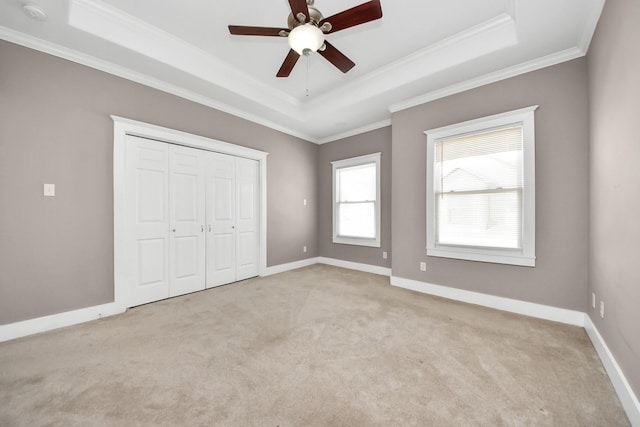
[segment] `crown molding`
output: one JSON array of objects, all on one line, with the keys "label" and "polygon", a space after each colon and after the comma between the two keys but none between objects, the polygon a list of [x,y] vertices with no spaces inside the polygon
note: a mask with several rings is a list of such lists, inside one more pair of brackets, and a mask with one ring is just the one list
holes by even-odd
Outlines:
[{"label": "crown molding", "polygon": [[353,136],[361,134],[386,127],[391,126],[391,118],[383,120],[366,125],[343,132],[319,139],[317,143],[319,145],[340,140]]},{"label": "crown molding", "polygon": [[[322,144],[339,140],[391,125],[390,118],[327,136],[305,129],[304,123],[313,120],[322,120],[325,116],[352,109],[356,105],[390,93],[399,87],[497,50],[517,42],[516,24],[517,10],[515,0],[505,0],[505,12],[476,26],[462,31],[365,75],[357,80],[338,87],[306,102],[275,89],[232,67],[203,50],[104,3],[96,0],[71,0],[72,9],[68,21],[76,27],[160,61],[191,75],[202,79],[249,102],[271,109],[276,105],[283,116],[293,118],[289,122],[255,113],[243,101],[234,106],[219,100],[213,95],[205,95],[69,48],[0,26],[0,38],[36,50],[69,60],[197,103],[315,144]],[[583,56],[587,51],[606,0],[594,0],[594,7],[589,9],[584,28],[575,47],[524,63],[480,76],[408,99],[380,105],[393,113],[418,105]],[[85,16],[94,17],[85,21]]]},{"label": "crown molding", "polygon": [[[156,89],[229,114],[312,143],[323,144],[363,133],[390,125],[392,120],[387,119],[367,125],[322,138],[316,138],[286,127],[226,104],[166,82],[100,59],[5,27],[0,26],[0,38],[9,42],[48,54]],[[422,104],[489,84],[584,56],[585,52],[577,46],[551,55],[491,73],[393,104],[389,106],[389,112],[394,113]]]},{"label": "crown molding", "polygon": [[[599,19],[602,13],[606,0],[595,0],[595,6],[590,9],[582,35],[576,46],[530,61],[487,74],[441,89],[434,91],[390,105],[389,110],[393,113],[419,105],[489,84],[530,72],[582,57],[587,54],[592,39],[595,33]],[[509,14],[516,21],[516,9],[514,0],[509,0]]]},{"label": "crown molding", "polygon": [[104,2],[93,0],[71,0],[68,21],[70,26],[158,61],[267,107],[271,108],[276,99],[283,109],[288,109],[291,114],[300,109],[301,103],[291,95],[273,88],[259,81],[243,71],[229,65],[210,53],[191,44],[173,35]]},{"label": "crown molding", "polygon": [[457,65],[513,45],[517,43],[517,33],[514,19],[507,13],[503,13],[495,17],[475,26],[457,33],[365,75],[357,80],[345,85],[340,86],[315,98],[304,106],[313,111],[334,110],[338,108],[345,108],[349,106],[388,92],[401,86],[419,80]]},{"label": "crown molding", "polygon": [[584,56],[585,52],[578,47],[574,47],[530,61],[481,76],[418,96],[390,105],[389,112],[394,113],[429,102],[503,80],[523,74],[534,71],[578,58]]},{"label": "crown molding", "polygon": [[318,143],[317,139],[308,135],[286,127],[226,104],[166,82],[129,69],[65,47],[4,27],[0,25],[0,39],[60,58],[147,86],[220,111],[269,128],[312,143]]}]

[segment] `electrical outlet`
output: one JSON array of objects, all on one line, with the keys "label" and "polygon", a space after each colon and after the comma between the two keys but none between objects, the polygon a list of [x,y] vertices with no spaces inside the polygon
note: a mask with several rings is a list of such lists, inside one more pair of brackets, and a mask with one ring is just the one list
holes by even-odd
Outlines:
[{"label": "electrical outlet", "polygon": [[307,251],[307,246],[303,246],[303,252],[306,253]]},{"label": "electrical outlet", "polygon": [[383,259],[387,259],[388,257],[388,255],[386,251],[385,250],[382,254]]},{"label": "electrical outlet", "polygon": [[604,307],[604,303],[602,300],[600,303],[600,314],[601,318],[604,318],[605,309]]},{"label": "electrical outlet", "polygon": [[592,293],[592,307],[595,308],[596,308],[596,297],[595,293]]},{"label": "electrical outlet", "polygon": [[307,206],[307,199],[303,199],[303,205],[306,206]]},{"label": "electrical outlet", "polygon": [[420,262],[420,270],[422,271],[426,271],[426,262]]}]

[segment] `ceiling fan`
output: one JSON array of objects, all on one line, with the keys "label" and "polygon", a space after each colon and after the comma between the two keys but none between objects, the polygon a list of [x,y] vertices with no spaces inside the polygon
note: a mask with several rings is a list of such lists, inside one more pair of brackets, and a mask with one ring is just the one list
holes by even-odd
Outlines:
[{"label": "ceiling fan", "polygon": [[356,64],[348,58],[325,39],[325,34],[329,34],[378,19],[382,18],[382,10],[379,0],[373,0],[343,11],[324,19],[320,11],[314,7],[314,0],[288,0],[292,11],[288,18],[288,28],[258,27],[229,25],[229,30],[232,35],[269,36],[287,37],[291,48],[281,67],[277,73],[277,77],[288,77],[296,63],[301,55],[307,55],[311,52],[317,52],[345,74]]}]

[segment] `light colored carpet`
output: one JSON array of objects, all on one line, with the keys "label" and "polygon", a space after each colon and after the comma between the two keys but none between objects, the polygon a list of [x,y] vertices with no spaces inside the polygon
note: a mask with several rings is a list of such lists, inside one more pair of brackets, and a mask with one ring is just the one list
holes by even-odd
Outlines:
[{"label": "light colored carpet", "polygon": [[603,426],[628,425],[628,421],[584,329],[445,300],[391,287],[385,277],[320,265],[268,277],[254,279],[132,309],[122,315],[14,341],[0,344],[0,426],[93,425],[347,426],[478,426]]}]

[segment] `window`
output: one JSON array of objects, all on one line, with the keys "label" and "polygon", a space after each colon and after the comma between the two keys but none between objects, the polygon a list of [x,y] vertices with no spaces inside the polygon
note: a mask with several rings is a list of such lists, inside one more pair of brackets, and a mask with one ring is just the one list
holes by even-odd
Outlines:
[{"label": "window", "polygon": [[535,157],[534,134],[534,106],[519,110],[426,131],[427,139],[427,256],[442,257],[527,266],[535,266]]},{"label": "window", "polygon": [[368,155],[332,162],[333,170],[333,242],[336,243],[376,247],[380,247],[380,152]]}]

